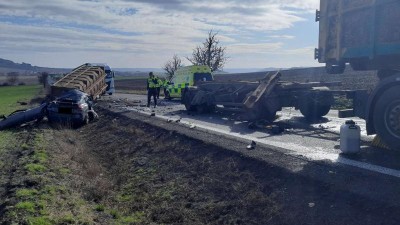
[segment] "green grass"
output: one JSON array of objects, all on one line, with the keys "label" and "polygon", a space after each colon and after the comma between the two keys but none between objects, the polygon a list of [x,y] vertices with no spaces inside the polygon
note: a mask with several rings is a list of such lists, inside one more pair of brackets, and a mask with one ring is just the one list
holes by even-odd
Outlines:
[{"label": "green grass", "polygon": [[39,192],[35,189],[19,189],[18,191],[17,189],[16,196],[19,198],[30,198],[36,196],[38,193]]},{"label": "green grass", "polygon": [[18,209],[23,210],[27,212],[34,213],[35,211],[35,204],[33,202],[27,201],[23,201],[25,202],[19,202],[15,207]]},{"label": "green grass", "polygon": [[34,85],[32,86],[16,86],[0,87],[0,115],[7,115],[13,112],[13,111],[26,108],[26,106],[22,106],[16,102],[20,101],[25,102],[29,102],[34,96],[38,94],[41,89],[41,85]]},{"label": "green grass", "polygon": [[34,217],[28,218],[28,221],[27,219],[29,225],[50,225],[54,224],[49,218],[40,216],[41,217]]},{"label": "green grass", "polygon": [[32,173],[37,173],[44,172],[46,169],[46,167],[40,164],[30,163],[31,164],[27,164],[25,167],[25,169]]},{"label": "green grass", "polygon": [[7,147],[9,147],[11,143],[15,143],[15,138],[12,132],[8,131],[1,131],[0,134],[0,153]]}]

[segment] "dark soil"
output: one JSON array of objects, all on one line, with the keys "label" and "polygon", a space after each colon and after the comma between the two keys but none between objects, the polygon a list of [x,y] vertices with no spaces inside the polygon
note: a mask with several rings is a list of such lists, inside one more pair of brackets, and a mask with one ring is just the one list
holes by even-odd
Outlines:
[{"label": "dark soil", "polygon": [[[48,146],[49,156],[47,173],[40,175],[41,179],[35,183],[28,183],[24,181],[34,181],[18,167],[18,163],[25,163],[21,158],[29,157],[31,150],[17,150],[14,155],[2,155],[2,160],[10,156],[1,178],[6,182],[0,182],[2,198],[10,200],[2,202],[12,210],[15,199],[15,189],[19,187],[40,189],[43,183],[47,186],[60,186],[47,204],[48,215],[58,219],[49,224],[252,224],[332,224],[336,225],[345,224],[375,225],[380,224],[398,224],[397,217],[398,208],[344,191],[336,184],[318,182],[289,171],[252,158],[248,158],[238,153],[188,137],[180,133],[157,127],[141,121],[141,117],[132,114],[128,117],[99,108],[100,120],[76,130],[64,128],[55,130],[43,125],[37,129],[19,133],[21,142],[28,142],[35,133],[44,133],[45,139],[50,141]],[[311,166],[305,166],[303,170],[312,170]],[[3,224],[9,224],[10,220],[5,220]]]},{"label": "dark soil", "polygon": [[140,215],[141,224],[312,224],[396,224],[396,213],[399,209],[346,192],[332,184],[320,183],[292,173],[282,168],[271,166],[263,162],[248,158],[236,153],[166,130],[154,127],[140,121],[102,110],[102,117],[100,122],[84,128],[83,142],[97,155],[111,177],[114,188],[113,200],[108,202],[109,206],[118,209],[120,216]]}]

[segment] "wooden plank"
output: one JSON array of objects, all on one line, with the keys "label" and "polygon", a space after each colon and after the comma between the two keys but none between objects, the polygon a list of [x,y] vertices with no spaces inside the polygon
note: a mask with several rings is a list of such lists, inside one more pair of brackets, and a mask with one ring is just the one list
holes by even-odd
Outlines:
[{"label": "wooden plank", "polygon": [[274,89],[275,87],[278,83],[280,76],[281,78],[281,74],[282,73],[278,72],[271,76],[270,77],[268,73],[266,76],[267,77],[263,79],[260,84],[254,92],[244,101],[244,105],[249,109],[253,108],[256,103],[260,100],[262,96],[269,96]]}]

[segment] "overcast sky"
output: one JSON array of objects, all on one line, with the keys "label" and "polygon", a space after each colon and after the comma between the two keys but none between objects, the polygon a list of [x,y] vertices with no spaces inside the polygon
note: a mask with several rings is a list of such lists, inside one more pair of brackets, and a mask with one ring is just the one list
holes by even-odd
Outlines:
[{"label": "overcast sky", "polygon": [[[39,66],[58,67],[75,67],[86,62],[105,62],[113,67],[138,68],[161,68],[175,53],[183,58],[191,55],[192,49],[203,42],[210,30],[217,31],[221,44],[227,47],[228,62],[225,68],[257,68],[278,67],[282,68],[304,66],[319,66],[312,56],[318,40],[318,24],[314,21],[315,11],[319,6],[319,0],[198,0],[194,1],[184,0],[20,0],[0,0],[0,58],[9,59],[19,63],[24,62]],[[188,66],[189,62],[183,60]]]}]

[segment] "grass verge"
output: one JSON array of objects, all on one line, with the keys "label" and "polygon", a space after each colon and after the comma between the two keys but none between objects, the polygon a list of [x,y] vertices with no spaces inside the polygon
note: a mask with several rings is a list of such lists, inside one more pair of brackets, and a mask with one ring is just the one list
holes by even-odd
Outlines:
[{"label": "grass verge", "polygon": [[29,102],[32,98],[34,96],[38,94],[41,89],[41,85],[35,85],[31,86],[16,86],[0,87],[0,115],[7,115],[16,110],[28,108],[26,106],[22,106],[17,102]]}]

